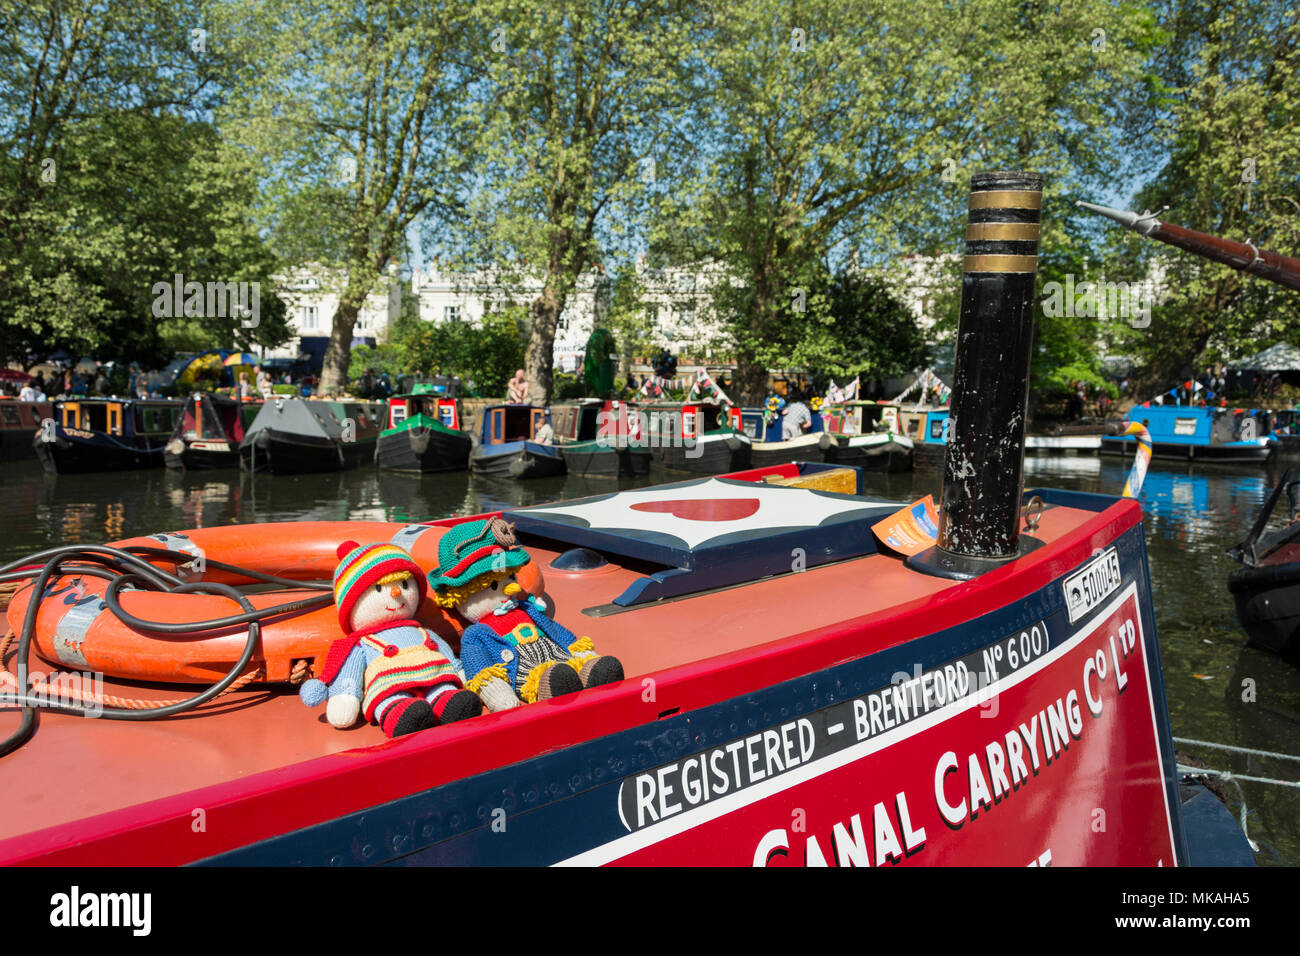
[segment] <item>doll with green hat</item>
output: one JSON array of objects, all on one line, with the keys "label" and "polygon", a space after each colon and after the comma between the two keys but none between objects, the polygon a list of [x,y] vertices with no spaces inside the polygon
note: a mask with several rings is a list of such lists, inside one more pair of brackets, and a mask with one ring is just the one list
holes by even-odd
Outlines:
[{"label": "doll with green hat", "polygon": [[461,638],[461,659],[467,687],[479,695],[489,710],[497,711],[624,679],[622,666],[616,658],[596,653],[589,638],[580,638],[546,615],[542,602],[524,591],[515,578],[517,571],[531,559],[525,550],[517,545],[512,526],[498,518],[461,523],[448,531],[439,542],[439,567],[427,576],[438,605],[455,610],[471,622]]}]

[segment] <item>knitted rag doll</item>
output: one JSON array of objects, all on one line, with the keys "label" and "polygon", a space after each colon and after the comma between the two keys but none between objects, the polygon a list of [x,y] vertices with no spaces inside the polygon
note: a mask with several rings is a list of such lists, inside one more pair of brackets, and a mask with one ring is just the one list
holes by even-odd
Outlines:
[{"label": "knitted rag doll", "polygon": [[478,715],[483,705],[475,694],[464,689],[458,670],[458,661],[446,643],[414,619],[426,593],[424,572],[404,549],[387,543],[363,547],[349,540],[337,549],[341,562],[334,575],[334,590],[340,625],[347,636],[331,644],[319,679],[305,681],[299,696],[309,708],[328,700],[326,717],[333,726],[342,728],[354,724],[359,716],[379,724],[389,738]]},{"label": "knitted rag doll", "polygon": [[467,688],[478,693],[489,710],[496,711],[623,679],[622,665],[616,658],[595,653],[589,638],[580,638],[545,614],[543,602],[525,592],[515,579],[515,572],[530,560],[526,551],[516,545],[512,526],[498,518],[460,524],[452,528],[439,542],[439,568],[428,575],[438,605],[456,610],[471,623],[461,637],[461,651]]}]

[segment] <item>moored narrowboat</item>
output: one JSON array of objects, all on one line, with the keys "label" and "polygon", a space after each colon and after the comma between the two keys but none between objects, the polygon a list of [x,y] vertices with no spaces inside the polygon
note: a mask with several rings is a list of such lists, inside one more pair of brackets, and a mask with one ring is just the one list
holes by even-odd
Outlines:
[{"label": "moored narrowboat", "polygon": [[1048,455],[1085,455],[1098,453],[1102,436],[1093,434],[1071,434],[1062,430],[1059,434],[1028,436],[1026,440],[1026,454],[1034,453]]},{"label": "moored narrowboat", "polygon": [[387,412],[383,404],[371,402],[309,400],[286,396],[276,396],[265,401],[240,444],[241,467],[246,471],[280,474],[316,473],[346,470],[374,460],[377,439]]},{"label": "moored narrowboat", "polygon": [[[32,741],[0,760],[0,784],[25,810],[0,820],[0,859],[6,863],[296,865],[399,863],[817,865],[1170,865],[1190,862],[1159,662],[1139,504],[1103,496],[1031,490],[1045,506],[1033,549],[1004,566],[1005,573],[968,582],[919,573],[876,541],[870,529],[900,504],[797,487],[831,465],[784,465],[744,479],[706,478],[508,512],[538,578],[530,584],[565,625],[624,663],[624,682],[387,741],[375,726],[342,734],[304,710],[291,685],[247,687],[204,717],[151,724],[151,746],[167,745],[171,757],[116,776],[112,769],[137,750],[144,729],[133,723],[46,712]],[[432,571],[442,536],[469,518],[410,525],[358,522],[222,527],[120,543],[173,551],[169,569],[197,554],[303,578],[330,576],[336,537],[399,542]],[[52,581],[37,621],[36,654],[70,667],[57,640],[75,632],[86,669],[101,672],[113,657],[148,677],[106,676],[103,691],[148,700],[177,695],[149,683],[152,638],[133,634],[102,606],[102,582],[70,574]],[[319,667],[338,627],[330,606],[263,626],[255,665],[287,682],[294,666]],[[239,663],[240,633],[170,643],[171,681],[211,682]],[[172,604],[192,600],[194,619],[224,614],[228,603],[210,596],[132,593],[132,613],[160,618]],[[254,598],[260,608],[308,598],[320,592],[288,589]],[[451,638],[463,624],[427,608],[420,619]],[[60,786],[64,773],[116,781],[93,789]],[[808,829],[790,827],[790,805],[818,808]],[[500,800],[510,826],[494,829],[483,800]],[[8,606],[10,627],[21,627],[30,589]],[[1099,806],[1112,823],[1100,834],[1085,824]],[[81,755],[75,765],[47,758],[70,747]],[[208,826],[192,827],[194,807],[208,807]],[[809,556],[806,568],[789,566],[794,547]],[[69,607],[60,600],[69,587],[85,596]]]},{"label": "moored narrowboat", "polygon": [[783,439],[783,414],[780,410],[752,409],[742,409],[742,427],[745,434],[750,440],[750,466],[756,468],[796,461],[819,462],[827,460],[829,449],[835,442],[824,430],[821,412],[813,414],[808,430],[792,439]]},{"label": "moored narrowboat", "polygon": [[1271,413],[1271,433],[1275,439],[1276,454],[1280,457],[1294,458],[1300,455],[1300,410],[1291,408],[1278,410]]},{"label": "moored narrowboat", "polygon": [[[924,469],[937,469],[943,465],[944,447],[947,441],[949,413],[948,408],[930,408],[905,410],[899,415],[916,439],[916,467]],[[1097,453],[1101,445],[1100,426],[1066,426],[1053,435],[1025,436],[1025,454],[1074,455]]]},{"label": "moored narrowboat", "polygon": [[172,400],[116,399],[94,399],[56,400],[53,404],[53,426],[41,430],[32,441],[35,451],[45,470],[62,474],[85,473],[160,467],[164,464],[164,448],[174,432],[180,416],[181,402]]},{"label": "moored narrowboat", "polygon": [[44,426],[46,420],[52,420],[53,406],[51,402],[28,402],[0,399],[0,460],[12,460],[22,458],[36,458],[36,453],[33,438]]},{"label": "moored narrowboat", "polygon": [[239,445],[261,408],[262,400],[242,400],[210,393],[196,392],[185,401],[176,428],[164,449],[164,462],[168,468],[189,469],[239,468]]},{"label": "moored narrowboat", "polygon": [[751,466],[750,453],[752,442],[743,429],[741,410],[716,401],[701,400],[687,403],[669,402],[649,403],[642,406],[646,414],[647,440],[650,451],[652,471],[675,473],[714,475],[746,469]]},{"label": "moored narrowboat", "polygon": [[558,446],[552,440],[553,431],[546,408],[523,404],[504,404],[486,407],[481,413],[479,438],[469,455],[470,473],[503,478],[538,478],[565,474],[565,462]]},{"label": "moored narrowboat", "polygon": [[913,457],[914,467],[921,470],[936,470],[943,466],[948,433],[949,407],[917,406],[899,409],[900,432],[913,441]]},{"label": "moored narrowboat", "polygon": [[826,429],[833,442],[826,452],[826,461],[872,471],[896,473],[910,470],[913,466],[913,439],[901,433],[897,406],[893,404],[861,400],[824,405],[821,410]]},{"label": "moored narrowboat", "polygon": [[[1255,409],[1203,406],[1141,404],[1130,409],[1126,421],[1145,424],[1151,435],[1153,457],[1183,460],[1205,460],[1225,462],[1265,462],[1273,453],[1276,441],[1271,432],[1271,417],[1268,412]],[[1132,454],[1135,440],[1132,436],[1103,436],[1099,444],[1102,454]]]},{"label": "moored narrowboat", "polygon": [[[1278,654],[1291,663],[1300,666],[1300,522],[1296,521],[1295,495],[1298,482],[1291,480],[1289,469],[1277,483],[1246,539],[1227,552],[1242,566],[1228,575],[1228,589],[1233,596],[1240,622],[1252,643]],[[1290,522],[1281,529],[1264,533],[1284,490],[1290,496]]]},{"label": "moored narrowboat", "polygon": [[388,400],[387,427],[379,434],[376,454],[379,468],[392,471],[426,473],[464,470],[473,444],[470,436],[462,430],[460,405],[454,395],[448,395],[445,389],[431,384],[416,384],[411,393],[392,397]]},{"label": "moored narrowboat", "polygon": [[647,427],[643,417],[632,403],[591,398],[551,404],[550,413],[556,442],[559,446],[568,474],[600,478],[641,476],[649,473],[650,451],[642,437]]}]

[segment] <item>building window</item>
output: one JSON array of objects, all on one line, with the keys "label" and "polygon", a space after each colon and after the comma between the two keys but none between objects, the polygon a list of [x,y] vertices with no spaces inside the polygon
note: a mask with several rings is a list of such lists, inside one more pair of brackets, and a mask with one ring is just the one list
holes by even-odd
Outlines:
[{"label": "building window", "polygon": [[318,310],[316,306],[304,306],[302,309],[302,328],[306,331],[316,331],[318,328]]},{"label": "building window", "polygon": [[461,307],[457,305],[444,306],[443,313],[443,320],[446,322],[458,322],[461,318]]}]

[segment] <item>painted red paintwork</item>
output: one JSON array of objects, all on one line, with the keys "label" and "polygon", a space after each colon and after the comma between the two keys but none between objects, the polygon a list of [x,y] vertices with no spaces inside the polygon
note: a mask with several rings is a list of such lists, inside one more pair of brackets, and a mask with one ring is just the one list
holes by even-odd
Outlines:
[{"label": "painted red paintwork", "polygon": [[[7,809],[0,817],[0,863],[171,865],[192,861],[589,739],[593,736],[651,723],[663,715],[704,707],[941,630],[1023,598],[1070,570],[1142,519],[1138,503],[1120,499],[1100,514],[1061,506],[1044,512],[1038,534],[1048,543],[1022,559],[971,582],[954,582],[913,573],[896,558],[876,554],[728,589],[600,617],[584,616],[581,609],[606,604],[638,576],[616,564],[588,573],[546,571],[546,586],[560,621],[622,660],[628,677],[620,683],[387,742],[373,725],[340,732],[326,724],[321,710],[307,710],[291,691],[261,689],[236,694],[192,717],[134,724],[44,713],[33,741],[0,762],[0,787]],[[133,686],[110,691],[135,696],[176,696],[176,687],[151,690]],[[0,736],[13,732],[19,715],[0,712]],[[532,547],[531,554],[545,568],[557,553]],[[761,473],[788,473],[794,466],[781,466]]]}]

